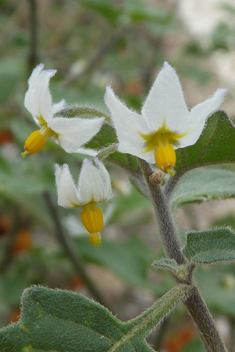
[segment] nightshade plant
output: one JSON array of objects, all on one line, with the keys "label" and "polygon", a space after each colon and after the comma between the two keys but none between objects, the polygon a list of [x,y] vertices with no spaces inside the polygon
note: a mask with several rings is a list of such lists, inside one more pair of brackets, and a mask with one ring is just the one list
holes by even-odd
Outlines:
[{"label": "nightshade plant", "polygon": [[[77,187],[73,181],[68,165],[56,166],[56,179],[58,198],[58,204],[66,208],[83,207],[81,216],[83,224],[91,235],[91,243],[102,245],[100,233],[103,227],[102,214],[96,203],[107,201],[112,195],[110,179],[104,164],[105,160],[116,163],[125,170],[135,185],[153,204],[166,256],[155,260],[154,268],[167,270],[175,280],[175,286],[158,299],[149,309],[130,321],[123,323],[111,314],[109,310],[97,303],[82,296],[71,292],[40,287],[32,287],[24,291],[22,298],[22,312],[20,321],[5,328],[0,331],[0,350],[4,352],[37,352],[47,351],[60,352],[95,351],[119,352],[136,351],[140,352],[155,351],[144,341],[148,334],[166,318],[181,300],[184,304],[197,327],[206,352],[223,352],[227,351],[210,313],[194,281],[194,270],[198,265],[202,265],[235,260],[235,235],[230,229],[224,228],[203,232],[188,233],[186,246],[182,247],[179,234],[172,213],[179,203],[194,201],[195,194],[191,191],[199,179],[191,177],[190,187],[184,186],[182,191],[177,190],[178,182],[189,171],[202,166],[235,162],[234,144],[235,140],[235,129],[225,113],[217,110],[223,102],[225,89],[218,89],[212,97],[188,111],[178,77],[174,70],[169,64],[165,63],[156,80],[142,108],[142,116],[128,109],[115,96],[111,88],[106,88],[105,101],[111,112],[111,116],[97,109],[84,106],[67,107],[63,101],[59,106],[53,107],[48,85],[55,71],[51,70],[43,71],[43,65],[39,65],[33,72],[29,80],[29,89],[26,94],[25,105],[39,125],[44,125],[39,131],[40,141],[32,134],[25,146],[26,154],[32,154],[41,150],[50,134],[68,152],[76,151],[84,143],[88,149],[95,149],[96,157],[84,160]],[[208,172],[212,173],[211,180],[218,175],[218,170],[204,168],[204,176]],[[37,147],[33,151],[27,146],[35,143]],[[155,164],[159,167],[153,170],[150,164]],[[220,193],[224,185],[220,183]],[[96,150],[100,142],[101,148]],[[224,143],[225,136],[228,140]]]}]

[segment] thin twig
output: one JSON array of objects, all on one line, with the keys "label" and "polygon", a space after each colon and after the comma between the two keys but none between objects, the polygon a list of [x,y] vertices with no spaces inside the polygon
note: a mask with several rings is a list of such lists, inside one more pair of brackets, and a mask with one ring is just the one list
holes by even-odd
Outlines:
[{"label": "thin twig", "polygon": [[70,260],[77,274],[82,278],[86,285],[92,295],[99,303],[108,308],[108,306],[100,292],[99,292],[86,272],[85,268],[83,263],[75,251],[74,251],[69,239],[64,232],[63,228],[61,224],[57,210],[57,208],[54,204],[50,195],[49,192],[45,192],[43,195],[53,220],[56,232],[56,236],[64,251]]},{"label": "thin twig", "polygon": [[29,16],[30,32],[31,37],[30,44],[30,49],[28,61],[29,61],[29,72],[31,72],[36,65],[38,61],[38,35],[38,31],[37,12],[37,0],[29,0],[29,8],[30,12]]},{"label": "thin twig", "polygon": [[5,247],[3,256],[2,260],[0,264],[0,272],[1,274],[5,273],[12,260],[13,256],[13,250],[16,240],[17,233],[20,227],[20,222],[19,215],[17,209],[14,210],[14,215],[13,220],[14,218],[14,223],[13,227],[10,232],[8,238],[8,240]]},{"label": "thin twig", "polygon": [[157,352],[158,351],[162,350],[162,344],[164,337],[166,331],[169,325],[169,315],[167,318],[163,320],[162,324],[160,325],[155,338],[154,348]]}]

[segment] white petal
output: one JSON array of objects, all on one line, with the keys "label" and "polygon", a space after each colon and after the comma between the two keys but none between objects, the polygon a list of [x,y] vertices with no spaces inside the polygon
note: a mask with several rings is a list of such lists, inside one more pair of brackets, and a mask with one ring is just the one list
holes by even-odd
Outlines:
[{"label": "white petal", "polygon": [[74,152],[77,153],[88,155],[94,157],[99,153],[99,151],[95,149],[85,148],[81,148],[83,147],[79,148]]},{"label": "white petal", "polygon": [[148,134],[152,132],[148,127],[145,121],[142,116],[128,109],[115,95],[110,87],[107,87],[104,99],[106,104],[111,112],[111,117],[118,136],[119,144],[118,150],[121,152],[136,155],[144,150],[144,141],[139,133]]},{"label": "white petal", "polygon": [[36,123],[38,123],[37,118],[42,117],[48,123],[53,117],[52,100],[49,88],[49,82],[51,77],[55,75],[56,70],[46,70],[42,71],[43,65],[39,65],[32,74],[29,80],[29,86],[25,96],[25,100],[24,102],[25,106],[34,117]]},{"label": "white petal", "polygon": [[34,68],[31,75],[28,80],[28,83],[29,87],[34,85],[34,84],[42,70],[43,70],[44,66],[44,64],[40,63],[42,64],[40,64]]},{"label": "white petal", "polygon": [[65,99],[63,99],[58,103],[54,104],[52,108],[53,110],[53,114],[55,114],[61,110],[63,110],[67,105]]},{"label": "white petal", "polygon": [[76,151],[80,147],[88,142],[92,137],[98,133],[103,123],[104,118],[83,119],[81,118],[68,118],[56,117],[47,125],[58,134],[58,142],[66,152],[71,153]]},{"label": "white petal", "polygon": [[69,168],[67,164],[65,164],[61,167],[57,164],[56,163],[55,168],[56,184],[57,188],[58,200],[58,205],[59,205],[65,208],[73,208],[81,203],[78,198],[77,191],[74,182],[70,173]]},{"label": "white petal", "polygon": [[78,187],[80,199],[86,204],[92,202],[92,201],[97,202],[104,202],[111,198],[112,196],[111,181],[108,172],[102,163],[96,159],[96,167],[92,162],[87,159],[84,159],[79,179],[79,183]]},{"label": "white petal", "polygon": [[196,143],[201,134],[205,124],[207,118],[215,111],[219,108],[223,101],[227,89],[219,89],[214,93],[213,97],[195,106],[191,111],[189,115],[190,120],[187,125],[184,126],[184,131],[190,131],[186,136],[179,140],[180,145],[179,146],[180,148],[192,145]]},{"label": "white petal", "polygon": [[142,109],[142,113],[147,122],[149,126],[153,131],[157,131],[163,124],[165,122],[166,126],[172,131],[178,131],[178,127],[182,124],[187,116],[188,112],[180,82],[176,73],[174,69],[166,62],[163,67],[156,79],[150,91],[144,104]]}]

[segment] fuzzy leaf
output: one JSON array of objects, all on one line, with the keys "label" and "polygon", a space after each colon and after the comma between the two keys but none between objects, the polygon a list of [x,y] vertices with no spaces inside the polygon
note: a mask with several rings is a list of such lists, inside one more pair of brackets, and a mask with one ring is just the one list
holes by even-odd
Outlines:
[{"label": "fuzzy leaf", "polygon": [[198,168],[200,169],[193,170],[185,174],[180,180],[175,188],[170,200],[173,210],[180,206],[184,204],[191,203],[200,203],[207,200],[212,199],[223,199],[230,198],[235,196],[235,172],[224,169],[204,168]]},{"label": "fuzzy leaf", "polygon": [[211,165],[215,164],[228,163],[235,162],[235,128],[234,126],[227,116],[225,112],[221,111],[216,111],[208,120],[206,127],[205,127],[201,136],[198,141],[194,145],[184,148],[177,150],[177,162],[175,168],[176,171],[182,173],[182,174],[191,169],[201,166]]},{"label": "fuzzy leaf", "polygon": [[222,228],[201,232],[192,232],[187,235],[187,242],[185,247],[183,251],[184,255],[194,264],[208,264],[218,262],[230,261],[235,260],[235,235],[230,229],[226,228]]},{"label": "fuzzy leaf", "polygon": [[192,286],[184,285],[178,285],[161,298],[147,311],[135,319],[127,323],[123,323],[115,317],[105,308],[81,295],[71,292],[59,290],[54,290],[41,287],[33,287],[24,291],[22,302],[23,308],[20,322],[3,329],[0,332],[0,348],[2,352],[44,352],[48,351],[59,352],[61,351],[72,352],[82,351],[93,352],[117,351],[122,352],[153,352],[153,349],[148,346],[144,339],[153,328],[160,323],[163,318],[184,298],[189,294]]}]

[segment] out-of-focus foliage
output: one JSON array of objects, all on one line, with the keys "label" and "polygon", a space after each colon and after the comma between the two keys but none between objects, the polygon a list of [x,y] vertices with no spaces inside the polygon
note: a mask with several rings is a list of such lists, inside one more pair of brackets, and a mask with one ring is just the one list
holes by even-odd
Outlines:
[{"label": "out-of-focus foliage", "polygon": [[[53,223],[46,204],[44,194],[49,191],[56,203],[56,195],[53,163],[68,163],[74,176],[78,175],[84,155],[78,154],[69,155],[51,140],[40,154],[22,158],[20,153],[24,148],[24,141],[36,126],[23,104],[27,81],[32,69],[42,61],[46,69],[53,68],[59,71],[50,83],[54,103],[65,97],[68,104],[81,103],[105,109],[103,98],[106,85],[111,85],[117,94],[131,107],[138,111],[162,63],[167,59],[184,79],[190,78],[198,88],[213,83],[212,75],[204,69],[204,61],[210,52],[221,48],[229,50],[235,29],[225,24],[219,24],[213,35],[211,47],[206,51],[194,39],[183,40],[184,30],[177,17],[174,6],[167,2],[160,1],[152,2],[138,0],[118,1],[98,0],[38,1],[34,0],[20,2],[1,0],[0,5],[0,160],[0,324],[5,325],[18,316],[13,314],[18,307],[23,289],[33,284],[72,289],[86,293],[83,281],[72,280],[74,273],[73,267],[55,239]],[[109,212],[103,234],[104,240],[100,248],[92,247],[87,239],[85,231],[74,225],[77,237],[71,239],[76,252],[92,272],[95,264],[113,274],[114,280],[121,281],[122,286],[144,288],[152,298],[162,294],[174,284],[169,274],[157,274],[149,267],[161,252],[161,243],[155,239],[157,231],[149,201],[128,183],[118,165],[122,163],[127,167],[137,163],[132,157],[114,153],[107,164],[112,177],[115,197],[105,209]],[[227,191],[219,189],[222,169],[207,170],[207,178],[210,188],[205,191],[201,183],[205,181],[204,169],[198,169],[185,176],[191,185],[187,193],[183,177],[171,199],[174,208],[189,202],[221,197],[233,197],[233,170],[226,171],[223,176]],[[224,314],[234,319],[235,296],[233,287],[234,266],[230,265],[228,281],[222,268],[212,273],[206,269],[198,269],[198,282],[210,307],[218,314]],[[191,156],[190,147],[178,152],[178,170],[196,166],[198,155]],[[105,125],[98,135],[86,146],[98,149],[104,136],[107,144],[115,140],[114,130]],[[229,141],[223,144],[216,139],[218,150],[212,161],[218,162],[220,153],[228,153],[228,158],[234,158]],[[207,139],[207,133],[216,128],[219,117],[215,114],[209,122],[201,138]],[[231,138],[230,124],[224,117],[219,127]],[[59,213],[66,230],[70,230],[66,220],[69,212],[59,208]],[[36,4],[37,27],[32,30],[32,4]],[[122,311],[116,304],[114,309],[122,315],[129,302],[124,293]],[[200,342],[191,342],[190,351],[199,351]],[[210,158],[210,145],[202,157],[206,164]],[[79,209],[70,212],[79,219]],[[32,46],[32,36],[36,34],[37,41]],[[202,285],[211,279],[211,287]],[[185,318],[179,309],[179,317]],[[27,230],[28,235],[21,235]],[[224,301],[220,298],[223,293]]]}]

